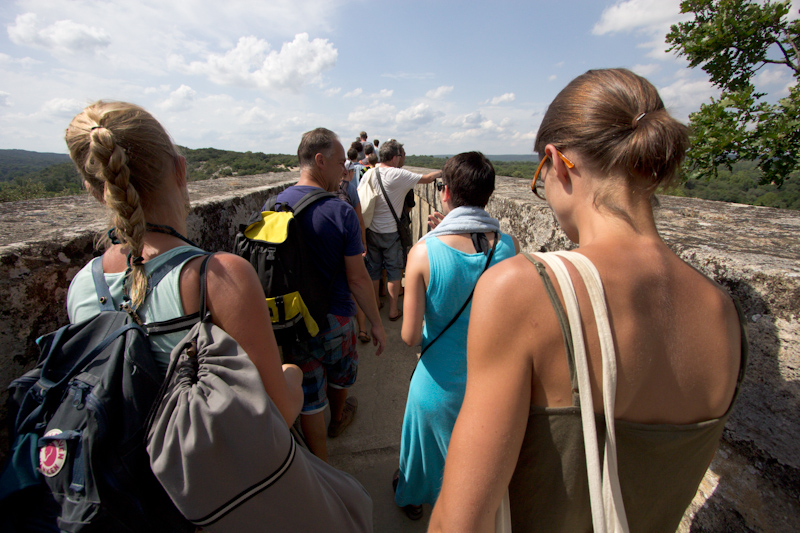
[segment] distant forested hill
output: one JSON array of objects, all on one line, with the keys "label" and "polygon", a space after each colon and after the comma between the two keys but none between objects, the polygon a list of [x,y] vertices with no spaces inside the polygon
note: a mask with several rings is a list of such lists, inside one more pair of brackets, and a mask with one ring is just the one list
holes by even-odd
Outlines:
[{"label": "distant forested hill", "polygon": [[[697,198],[787,209],[800,210],[800,175],[794,173],[785,179],[783,185],[779,190],[774,184],[760,185],[760,172],[755,162],[742,162],[734,165],[733,172],[720,169],[718,178],[713,180],[689,180],[663,193],[670,195]],[[502,160],[496,158],[505,156],[486,156],[491,160],[497,175],[508,176],[528,181],[532,179],[539,161],[533,156],[533,161]],[[442,168],[446,160],[446,156],[407,156],[406,165],[438,169]]]},{"label": "distant forested hill", "polygon": [[[65,154],[31,152],[22,150],[0,150],[0,201],[4,202],[35,198],[78,194],[82,193],[81,181],[73,164]],[[800,176],[794,174],[786,178],[781,189],[772,184],[760,185],[760,172],[755,163],[743,162],[734,166],[733,172],[721,170],[716,180],[690,180],[670,190],[666,194],[773,207],[800,210]],[[296,156],[292,155],[226,151],[212,148],[198,149],[179,148],[187,159],[190,182],[221,177],[286,171],[298,165]],[[527,181],[531,180],[538,163],[535,156],[488,156],[492,162],[498,175],[515,177]],[[406,165],[440,170],[446,161],[446,156],[410,156],[406,158]],[[533,160],[518,160],[527,157]]]},{"label": "distant forested hill", "polygon": [[2,149],[0,152],[0,182],[9,181],[17,177],[33,173],[53,165],[61,163],[69,163],[70,159],[68,155],[64,154],[50,153],[42,153],[23,150],[9,149]]},{"label": "distant forested hill", "polygon": [[[0,202],[14,201],[34,198],[82,194],[83,187],[77,171],[69,156],[64,154],[42,153],[19,150],[0,150]],[[297,157],[292,155],[268,154],[257,152],[236,152],[208,148],[196,150],[178,147],[187,160],[189,180],[194,181],[239,175],[249,175],[273,172],[282,172],[297,166]]]}]

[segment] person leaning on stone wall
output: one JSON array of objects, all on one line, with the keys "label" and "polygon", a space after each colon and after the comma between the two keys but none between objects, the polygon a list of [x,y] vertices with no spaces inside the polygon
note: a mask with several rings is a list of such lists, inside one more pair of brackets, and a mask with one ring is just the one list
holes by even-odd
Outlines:
[{"label": "person leaning on stone wall", "polygon": [[[403,267],[403,254],[397,224],[383,194],[375,180],[375,189],[378,193],[371,224],[367,229],[367,251],[366,258],[368,271],[373,282],[376,296],[379,299],[379,285],[383,268],[387,270],[388,290],[390,299],[389,318],[393,322],[403,315],[398,305]],[[405,152],[402,144],[395,140],[390,140],[381,145],[380,162],[376,166],[371,179],[377,180],[375,173],[379,172],[386,192],[398,217],[402,214],[403,205],[406,194],[416,185],[430,183],[442,174],[440,170],[424,175],[415,173],[402,169],[405,159]]]},{"label": "person leaning on stone wall", "polygon": [[[509,519],[514,531],[589,531],[603,522],[633,531],[675,531],[713,456],[743,377],[747,348],[744,326],[734,302],[725,290],[679,258],[661,239],[657,231],[651,203],[655,189],[675,178],[688,146],[688,129],[669,115],[654,86],[645,79],[624,69],[591,70],[570,82],[551,103],[538,130],[534,148],[541,160],[531,188],[544,195],[563,231],[579,247],[573,252],[516,256],[487,271],[478,282],[469,323],[466,395],[448,447],[442,489],[430,522],[430,531],[485,531]],[[615,442],[616,456],[610,451],[602,483],[598,453],[584,453],[584,436],[596,429],[600,439],[588,439],[605,451]],[[590,484],[587,463],[597,466],[597,478]],[[612,421],[603,416],[604,403],[611,409]],[[591,314],[591,293],[596,297],[595,315]],[[572,307],[572,290],[577,294],[577,306]],[[605,439],[609,427],[617,438]],[[544,189],[535,189],[539,176]]]}]

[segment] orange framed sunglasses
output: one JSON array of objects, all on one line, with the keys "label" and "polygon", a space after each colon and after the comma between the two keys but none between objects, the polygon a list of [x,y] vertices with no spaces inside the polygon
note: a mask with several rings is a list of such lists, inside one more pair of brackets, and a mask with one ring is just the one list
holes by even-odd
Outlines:
[{"label": "orange framed sunglasses", "polygon": [[[539,198],[545,201],[545,198],[538,193],[536,189],[536,185],[544,164],[550,156],[546,154],[541,160],[536,170],[532,181],[531,188],[532,192]],[[571,169],[576,165],[572,162],[557,149],[556,152],[568,168]]]}]

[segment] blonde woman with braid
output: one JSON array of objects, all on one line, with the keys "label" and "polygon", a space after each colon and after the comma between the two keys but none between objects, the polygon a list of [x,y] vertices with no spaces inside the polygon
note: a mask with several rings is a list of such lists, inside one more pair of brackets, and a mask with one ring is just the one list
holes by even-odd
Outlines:
[{"label": "blonde woman with braid", "polygon": [[442,487],[428,531],[486,532],[511,522],[513,532],[622,531],[675,532],[715,452],[744,374],[747,342],[738,310],[728,292],[678,257],[658,236],[652,205],[655,189],[675,178],[688,146],[687,128],[669,115],[654,86],[626,69],[591,70],[570,82],[550,105],[537,132],[534,149],[541,160],[531,188],[545,197],[563,231],[578,246],[575,251],[517,255],[488,270],[477,283],[468,329],[466,394],[448,448]]},{"label": "blonde woman with braid", "polygon": [[[178,152],[161,124],[144,109],[128,103],[99,101],[89,106],[74,118],[65,133],[68,148],[89,192],[109,209],[112,219],[109,235],[111,241],[103,254],[102,267],[115,308],[121,305],[131,306],[145,323],[163,321],[199,311],[199,267],[203,257],[196,257],[176,265],[145,299],[149,273],[183,252],[197,248],[185,237],[189,203],[186,161]],[[236,339],[257,366],[266,391],[290,426],[299,414],[303,398],[301,387],[302,373],[295,365],[281,365],[278,349],[271,329],[262,326],[269,321],[269,313],[257,275],[249,263],[234,254],[218,253],[209,260],[207,276],[208,306],[214,323]],[[68,315],[72,324],[89,318],[100,312],[89,263],[72,279],[67,298]],[[151,344],[159,367],[166,372],[170,352],[187,332],[151,336]]]}]

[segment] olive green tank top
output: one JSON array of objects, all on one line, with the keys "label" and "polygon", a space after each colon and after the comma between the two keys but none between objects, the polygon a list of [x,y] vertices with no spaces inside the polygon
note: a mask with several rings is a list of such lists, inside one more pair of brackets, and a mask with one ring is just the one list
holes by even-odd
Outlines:
[{"label": "olive green tank top", "polygon": [[[646,424],[615,420],[618,469],[622,495],[630,531],[674,532],[692,500],[714,454],[742,382],[747,361],[748,345],[741,311],[737,303],[741,330],[741,363],[735,392],[730,406],[722,417],[692,424]],[[573,406],[560,408],[531,407],[521,452],[508,489],[513,532],[576,532],[593,531],[585,452],[578,393],[573,392]],[[573,390],[577,391],[576,371],[568,319],[543,264],[524,254],[535,266],[542,279],[556,313],[564,336]],[[605,420],[602,414],[595,414],[595,422],[601,455],[605,441]]]}]

